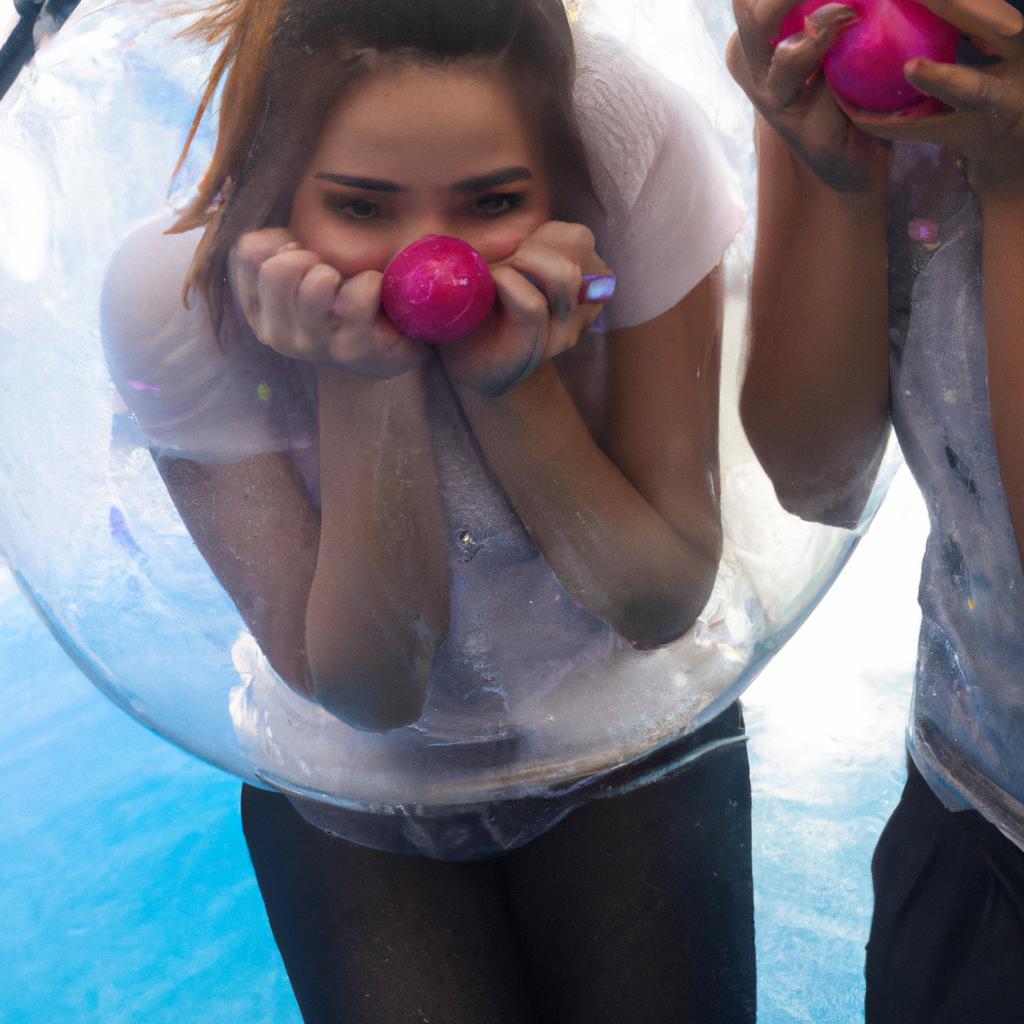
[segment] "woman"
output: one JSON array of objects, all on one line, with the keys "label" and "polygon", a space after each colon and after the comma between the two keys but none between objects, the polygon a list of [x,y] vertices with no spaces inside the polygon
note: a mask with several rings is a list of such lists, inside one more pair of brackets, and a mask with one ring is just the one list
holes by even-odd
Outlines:
[{"label": "woman", "polygon": [[[716,178],[721,166],[695,107],[609,41],[586,40],[579,75],[568,20],[556,0],[323,2],[220,4],[196,31],[222,48],[208,96],[225,73],[217,149],[197,200],[176,226],[206,230],[166,241],[152,224],[127,241],[107,277],[105,332],[114,381],[146,380],[144,391],[122,386],[186,524],[282,679],[355,727],[384,732],[447,714],[486,734],[508,706],[622,643],[654,647],[685,633],[705,603],[718,567],[717,416],[721,292],[717,265],[740,220]],[[512,836],[496,828],[476,857],[531,843],[485,862],[459,865],[397,855],[418,848],[389,822],[299,803],[301,812],[333,832],[391,852],[368,849],[307,827],[283,798],[247,789],[242,800],[246,832],[272,923],[306,1019],[599,1020],[750,1019],[753,1006],[748,783],[743,748],[730,747],[665,782],[569,813],[581,798],[510,802],[500,813],[531,821]],[[493,313],[469,339],[434,349],[402,337],[379,311],[381,271],[402,246],[428,234],[454,235],[474,244],[491,266],[499,298]],[[584,275],[605,273],[612,265],[620,291],[604,312],[580,288]],[[735,707],[671,753],[742,734]],[[169,296],[192,260],[185,288],[202,296],[186,311]]]}]

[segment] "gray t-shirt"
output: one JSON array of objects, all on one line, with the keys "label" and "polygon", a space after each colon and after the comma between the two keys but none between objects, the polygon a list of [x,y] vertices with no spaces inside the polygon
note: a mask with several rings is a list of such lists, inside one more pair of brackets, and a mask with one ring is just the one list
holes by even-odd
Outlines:
[{"label": "gray t-shirt", "polygon": [[923,614],[909,744],[915,762],[938,795],[951,809],[974,807],[1024,848],[1024,686],[1024,576],[999,467],[990,412],[982,287],[981,211],[954,157],[935,146],[896,145],[890,191],[891,375],[893,421],[903,452],[926,500],[931,526],[923,564],[919,598]]}]

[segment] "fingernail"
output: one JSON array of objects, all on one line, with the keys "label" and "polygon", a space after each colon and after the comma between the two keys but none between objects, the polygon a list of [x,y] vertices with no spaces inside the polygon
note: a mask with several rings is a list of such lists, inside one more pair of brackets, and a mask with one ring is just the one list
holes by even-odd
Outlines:
[{"label": "fingernail", "polygon": [[904,74],[908,79],[915,77],[920,74],[921,70],[926,66],[923,58],[917,57],[911,57],[904,65],[903,70]]},{"label": "fingernail", "polygon": [[845,4],[832,2],[821,6],[807,16],[807,20],[857,19],[861,17],[860,12],[855,8]]},{"label": "fingernail", "polygon": [[345,305],[344,299],[339,295],[334,302],[330,311],[333,316],[340,319],[342,316],[344,311]]},{"label": "fingernail", "polygon": [[291,241],[281,246],[274,255],[297,250],[302,248],[301,244],[297,241]]},{"label": "fingernail", "polygon": [[804,32],[812,36],[829,27],[835,25],[851,24],[862,19],[857,10],[843,5],[832,3],[819,8],[806,17],[804,25]]},{"label": "fingernail", "polygon": [[578,302],[582,303],[589,302],[596,303],[609,301],[615,294],[617,279],[613,273],[603,275],[584,275],[579,292]]}]

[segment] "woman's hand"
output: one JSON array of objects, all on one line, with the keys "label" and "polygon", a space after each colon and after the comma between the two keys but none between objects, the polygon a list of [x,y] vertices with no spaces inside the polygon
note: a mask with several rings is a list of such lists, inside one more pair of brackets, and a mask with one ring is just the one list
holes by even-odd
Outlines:
[{"label": "woman's hand", "polygon": [[1000,60],[981,68],[940,63],[921,58],[908,61],[904,73],[914,87],[952,108],[950,112],[920,117],[878,116],[850,110],[850,116],[863,131],[882,139],[939,143],[965,158],[971,184],[981,197],[1004,194],[1024,199],[1024,16],[1002,0],[919,0],[922,4],[969,36],[980,50]]},{"label": "woman's hand", "polygon": [[807,18],[803,30],[775,45],[773,41],[786,14],[797,0],[733,0],[738,30],[730,41],[726,56],[729,70],[759,112],[806,165],[827,185],[840,192],[865,192],[885,183],[888,161],[886,145],[859,132],[838,105],[820,70],[826,53],[858,15],[853,9],[834,2],[819,8]]},{"label": "woman's hand", "polygon": [[369,270],[343,281],[339,272],[321,260],[317,253],[304,249],[286,229],[270,228],[244,234],[230,253],[228,265],[231,286],[242,314],[260,342],[288,357],[341,368],[360,375],[377,378],[394,378],[424,364],[432,356],[429,346],[403,337],[380,308],[382,274]]},{"label": "woman's hand", "polygon": [[586,301],[580,290],[586,275],[608,275],[612,272],[596,253],[593,232],[581,225],[554,221],[546,223],[533,232],[507,261],[491,268],[498,294],[495,310],[478,330],[460,341],[436,347],[441,362],[451,382],[484,395],[501,395],[517,386],[545,361],[573,347],[598,317],[604,302]]}]

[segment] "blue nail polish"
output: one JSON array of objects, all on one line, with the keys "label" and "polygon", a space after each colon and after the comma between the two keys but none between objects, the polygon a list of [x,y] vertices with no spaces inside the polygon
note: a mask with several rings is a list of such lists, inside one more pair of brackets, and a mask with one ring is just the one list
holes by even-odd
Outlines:
[{"label": "blue nail polish", "polygon": [[585,275],[582,280],[578,302],[606,302],[612,298],[616,289],[616,277],[613,273],[605,275]]}]

